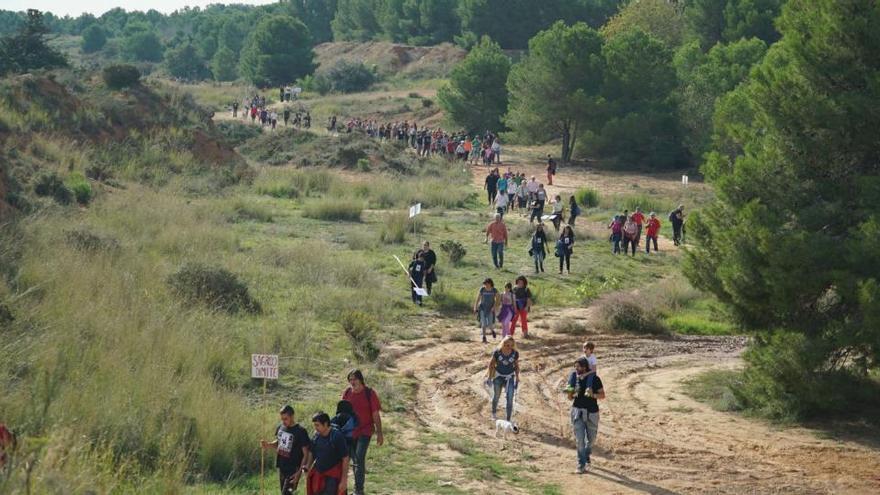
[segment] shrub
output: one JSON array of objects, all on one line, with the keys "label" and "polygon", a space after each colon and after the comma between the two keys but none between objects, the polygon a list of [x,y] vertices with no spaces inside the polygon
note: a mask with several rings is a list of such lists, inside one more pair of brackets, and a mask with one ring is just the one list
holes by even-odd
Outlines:
[{"label": "shrub", "polygon": [[419,93],[415,92],[411,92],[409,93],[408,94],[408,98],[417,99],[423,98],[422,97]]},{"label": "shrub", "polygon": [[459,264],[466,254],[467,252],[463,245],[459,242],[454,240],[444,240],[439,246],[440,250],[446,254],[451,263],[455,265]]},{"label": "shrub", "polygon": [[624,331],[643,334],[661,334],[667,331],[661,322],[659,317],[655,312],[642,308],[629,294],[621,293],[615,293],[606,297],[599,304],[600,325],[610,331]]},{"label": "shrub", "polygon": [[115,90],[131,87],[139,84],[141,75],[139,70],[134,66],[126,64],[109,65],[103,69],[102,76],[105,83],[108,88]]},{"label": "shrub", "polygon": [[54,172],[45,172],[37,176],[34,185],[34,191],[38,196],[51,197],[60,204],[70,204],[74,193],[66,186],[58,175]]},{"label": "shrub", "polygon": [[233,120],[225,120],[217,123],[215,127],[220,134],[231,147],[236,147],[255,137],[259,136],[262,132],[262,128],[258,126],[249,125],[239,121]]},{"label": "shrub", "polygon": [[571,335],[586,335],[588,332],[588,328],[584,323],[570,319],[566,319],[562,320],[559,320],[553,324],[553,332]]},{"label": "shrub", "polygon": [[109,251],[117,249],[119,246],[118,240],[99,235],[83,228],[71,230],[65,232],[65,238],[68,244],[75,249],[82,251]]},{"label": "shrub", "polygon": [[427,108],[432,107],[434,103],[433,100],[426,98],[425,98],[421,100],[421,103],[423,108]]},{"label": "shrub", "polygon": [[347,93],[367,90],[376,80],[376,75],[363,62],[344,60],[339,61],[319,77],[325,77],[329,82],[333,90],[342,93]]},{"label": "shrub", "polygon": [[599,196],[598,191],[588,188],[581,188],[576,191],[575,196],[577,202],[579,206],[584,207],[595,207],[599,205]]},{"label": "shrub", "polygon": [[100,182],[104,182],[113,178],[113,174],[109,165],[101,163],[89,165],[85,169],[85,176],[93,180]]},{"label": "shrub", "polygon": [[602,201],[604,207],[616,210],[627,210],[632,212],[639,206],[645,214],[652,211],[656,212],[661,219],[661,221],[665,220],[665,214],[669,212],[673,209],[673,205],[670,201],[655,197],[643,194],[629,194],[621,196],[610,197]]},{"label": "shrub", "polygon": [[203,303],[212,309],[235,313],[242,311],[253,313],[261,312],[261,305],[250,296],[247,286],[232,273],[222,268],[210,267],[195,263],[188,263],[177,272],[168,277],[167,282],[178,295],[191,302]]},{"label": "shrub", "polygon": [[370,170],[370,163],[368,159],[366,158],[362,158],[357,160],[357,167],[359,171],[364,172],[369,172]]},{"label": "shrub", "polygon": [[385,217],[385,221],[379,236],[381,242],[389,244],[399,244],[404,242],[408,231],[412,230],[412,223],[409,218],[407,213],[403,212],[397,212],[389,214]]},{"label": "shrub", "polygon": [[360,221],[360,217],[364,206],[360,201],[341,198],[321,198],[305,204],[303,208],[303,216],[307,218],[330,221],[351,221],[355,222]]},{"label": "shrub", "polygon": [[375,318],[370,314],[360,311],[346,311],[342,315],[340,322],[343,330],[351,341],[353,353],[358,360],[373,362],[379,357],[380,350],[376,343],[375,337],[379,330],[379,325]]},{"label": "shrub", "polygon": [[273,220],[272,213],[262,206],[252,204],[248,204],[239,200],[234,202],[227,216],[227,220],[231,222],[253,221],[271,223]]},{"label": "shrub", "polygon": [[74,199],[81,205],[86,205],[91,201],[93,192],[90,184],[84,175],[74,171],[67,179],[66,184],[73,194]]}]

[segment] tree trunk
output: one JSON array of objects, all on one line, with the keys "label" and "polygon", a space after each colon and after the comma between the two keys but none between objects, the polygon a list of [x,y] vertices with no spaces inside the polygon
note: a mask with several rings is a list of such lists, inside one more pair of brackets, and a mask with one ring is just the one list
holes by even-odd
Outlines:
[{"label": "tree trunk", "polygon": [[571,155],[571,138],[570,129],[568,124],[563,126],[562,135],[562,149],[561,160],[565,165],[569,162]]}]

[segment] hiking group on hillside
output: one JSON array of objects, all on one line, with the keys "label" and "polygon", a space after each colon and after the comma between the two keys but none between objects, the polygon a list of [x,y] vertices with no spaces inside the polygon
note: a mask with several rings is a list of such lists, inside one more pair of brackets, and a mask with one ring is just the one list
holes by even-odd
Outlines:
[{"label": "hiking group on hillside", "polygon": [[246,121],[249,117],[252,124],[259,123],[261,127],[268,127],[274,131],[279,124],[279,122],[283,122],[285,127],[290,125],[296,128],[302,128],[307,129],[311,127],[311,116],[310,112],[300,105],[299,109],[294,112],[290,107],[285,105],[280,114],[268,106],[265,96],[255,95],[252,97],[243,99],[240,107],[238,101],[233,101],[231,105],[232,117],[237,119],[240,109],[242,118]]}]

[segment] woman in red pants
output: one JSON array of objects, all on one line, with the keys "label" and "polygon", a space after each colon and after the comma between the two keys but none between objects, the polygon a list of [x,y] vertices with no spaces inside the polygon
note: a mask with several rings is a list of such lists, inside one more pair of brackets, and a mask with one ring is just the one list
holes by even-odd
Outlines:
[{"label": "woman in red pants", "polygon": [[525,276],[521,275],[515,279],[515,287],[513,291],[515,302],[515,313],[511,322],[510,331],[511,337],[515,332],[516,324],[520,320],[522,328],[522,333],[524,338],[529,338],[528,333],[528,313],[530,310],[533,302],[531,293],[528,287],[528,282]]}]

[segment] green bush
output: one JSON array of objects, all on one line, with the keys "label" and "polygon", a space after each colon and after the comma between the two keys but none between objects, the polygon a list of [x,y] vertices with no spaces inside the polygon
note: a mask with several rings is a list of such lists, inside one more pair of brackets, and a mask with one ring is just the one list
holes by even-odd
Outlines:
[{"label": "green bush", "polygon": [[215,310],[220,310],[232,313],[244,312],[258,313],[262,310],[260,304],[250,296],[247,286],[232,273],[222,268],[210,267],[195,263],[188,263],[177,272],[168,277],[167,282],[177,294],[188,301],[202,303]]},{"label": "green bush", "polygon": [[553,332],[571,335],[586,335],[589,331],[586,325],[582,322],[571,319],[564,319],[556,322],[553,326]]},{"label": "green bush", "polygon": [[93,193],[92,187],[84,175],[78,172],[74,172],[67,178],[66,185],[71,191],[76,202],[81,205],[86,205],[91,201]]},{"label": "green bush", "polygon": [[600,325],[609,331],[623,331],[641,334],[662,334],[667,332],[656,312],[644,308],[628,294],[622,293],[616,293],[605,297],[599,304]]},{"label": "green bush", "polygon": [[364,172],[369,172],[371,167],[370,168],[370,163],[369,159],[365,158],[362,158],[357,161],[357,167],[359,171]]},{"label": "green bush", "polygon": [[382,243],[391,244],[400,244],[405,242],[406,234],[412,230],[412,224],[407,212],[396,212],[390,214],[385,217],[385,221],[380,232],[379,238]]},{"label": "green bush", "polygon": [[421,99],[422,97],[419,93],[415,92],[412,92],[408,93],[408,98],[417,99]]},{"label": "green bush", "polygon": [[34,184],[34,191],[38,196],[47,197],[51,197],[60,204],[69,204],[73,198],[73,192],[66,186],[56,172],[43,172],[36,177]]},{"label": "green bush", "polygon": [[621,211],[625,209],[632,213],[638,206],[646,215],[651,211],[656,212],[661,219],[661,221],[665,220],[666,214],[671,211],[674,207],[673,203],[668,200],[644,194],[628,194],[625,195],[603,198],[602,202],[602,206],[610,209]]},{"label": "green bush", "polygon": [[346,311],[342,315],[340,322],[343,330],[351,341],[353,354],[360,361],[365,361],[374,362],[379,356],[380,350],[376,343],[376,335],[379,331],[379,327],[378,323],[374,317],[368,313],[360,311]]},{"label": "green bush", "polygon": [[598,191],[588,188],[581,188],[576,191],[575,196],[577,202],[580,207],[588,208],[589,207],[595,207],[599,205],[599,196]]},{"label": "green bush", "polygon": [[229,222],[234,222],[252,221],[270,223],[274,220],[270,211],[259,205],[249,204],[237,199],[232,205],[226,217]]},{"label": "green bush", "polygon": [[258,126],[249,125],[237,120],[224,120],[216,123],[215,127],[220,134],[230,146],[236,147],[262,134],[262,128]]},{"label": "green bush", "polygon": [[350,221],[355,222],[360,221],[360,217],[364,206],[363,202],[344,198],[321,198],[306,203],[303,208],[303,217],[328,221]]},{"label": "green bush", "polygon": [[141,74],[137,67],[126,64],[120,64],[116,65],[111,65],[103,69],[102,76],[107,87],[114,90],[117,90],[138,85],[140,80]]},{"label": "green bush", "polygon": [[445,253],[451,263],[455,265],[459,264],[466,254],[467,252],[463,245],[459,242],[454,240],[444,240],[439,246],[440,250]]},{"label": "green bush", "polygon": [[333,91],[344,93],[363,91],[369,88],[376,80],[376,74],[367,67],[363,62],[357,61],[343,60],[338,61],[329,69],[318,76],[327,79],[331,86]]},{"label": "green bush", "polygon": [[421,100],[422,107],[424,108],[428,108],[432,107],[434,103],[432,99],[427,98],[425,98]]}]

